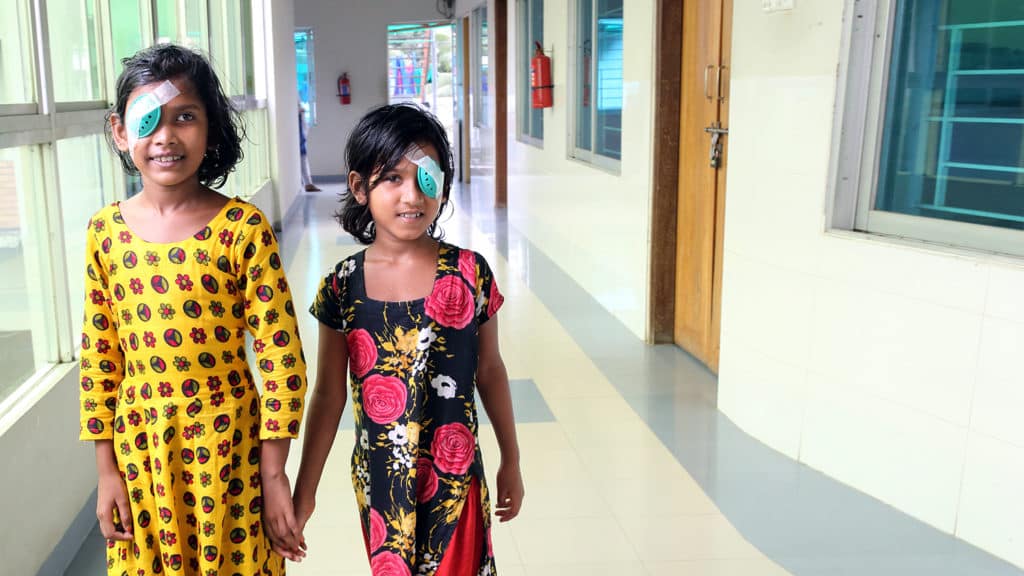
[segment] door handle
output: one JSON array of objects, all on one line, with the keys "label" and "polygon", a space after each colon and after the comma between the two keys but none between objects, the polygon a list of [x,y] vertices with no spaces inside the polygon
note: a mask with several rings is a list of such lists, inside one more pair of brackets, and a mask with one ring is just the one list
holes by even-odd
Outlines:
[{"label": "door handle", "polygon": [[714,64],[709,64],[705,66],[704,73],[704,94],[707,100],[712,100],[713,98],[709,90],[709,74],[711,69],[716,67]]},{"label": "door handle", "polygon": [[716,82],[718,98],[718,102],[726,102],[726,97],[722,91],[722,82],[723,70],[727,70],[729,66],[719,65],[717,71]]}]

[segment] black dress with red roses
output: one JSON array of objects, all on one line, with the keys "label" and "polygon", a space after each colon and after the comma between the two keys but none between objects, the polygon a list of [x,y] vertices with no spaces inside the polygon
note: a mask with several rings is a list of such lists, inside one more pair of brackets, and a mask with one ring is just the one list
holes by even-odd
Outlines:
[{"label": "black dress with red roses", "polygon": [[480,505],[485,530],[480,575],[496,575],[491,545],[489,501],[477,435],[478,422],[475,395],[479,327],[497,312],[504,301],[485,258],[474,252],[441,242],[433,290],[427,298],[403,302],[384,302],[367,298],[363,273],[365,250],[340,262],[322,283],[310,311],[321,323],[345,333],[348,350],[356,440],[352,458],[353,483],[368,544],[373,574],[433,576],[451,540],[474,478],[480,483]]}]

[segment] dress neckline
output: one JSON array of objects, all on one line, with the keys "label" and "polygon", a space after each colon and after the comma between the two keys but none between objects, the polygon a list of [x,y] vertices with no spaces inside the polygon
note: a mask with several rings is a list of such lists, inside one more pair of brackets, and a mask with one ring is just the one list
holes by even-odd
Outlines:
[{"label": "dress neckline", "polygon": [[366,284],[365,267],[365,256],[367,248],[365,248],[356,254],[356,268],[355,273],[359,275],[360,285],[362,296],[365,301],[381,305],[416,305],[425,303],[426,300],[433,292],[441,275],[442,263],[447,246],[444,242],[438,241],[436,261],[436,267],[430,291],[427,295],[419,298],[407,300],[381,300],[375,299],[369,296]]},{"label": "dress neckline", "polygon": [[223,219],[229,210],[241,201],[238,196],[228,198],[227,202],[221,207],[215,215],[202,226],[184,238],[178,240],[163,242],[159,242],[147,240],[139,234],[128,225],[121,212],[121,200],[114,203],[117,218],[121,226],[125,228],[132,236],[133,238],[146,245],[155,246],[170,246],[182,244],[191,241],[200,240],[196,237],[212,227],[214,223],[221,219]]}]

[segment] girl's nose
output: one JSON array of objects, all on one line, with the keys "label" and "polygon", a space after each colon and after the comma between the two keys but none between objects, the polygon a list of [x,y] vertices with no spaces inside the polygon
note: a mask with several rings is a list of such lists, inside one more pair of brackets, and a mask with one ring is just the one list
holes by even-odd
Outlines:
[{"label": "girl's nose", "polygon": [[405,179],[403,182],[402,191],[402,201],[408,204],[418,203],[420,200],[421,192],[418,186],[415,176],[414,177]]},{"label": "girl's nose", "polygon": [[173,122],[167,117],[167,114],[162,114],[159,124],[152,134],[153,142],[156,144],[164,144],[162,145],[177,143],[176,134],[173,126]]}]

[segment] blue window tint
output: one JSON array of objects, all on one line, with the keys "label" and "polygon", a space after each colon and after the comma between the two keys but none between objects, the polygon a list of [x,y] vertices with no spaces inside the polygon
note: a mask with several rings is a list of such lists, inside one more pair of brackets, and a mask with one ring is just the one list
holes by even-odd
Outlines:
[{"label": "blue window tint", "polygon": [[1024,230],[1024,3],[993,0],[908,0],[898,4],[883,131],[878,188],[875,204],[877,210]]}]

